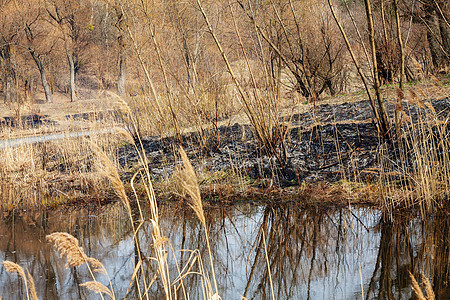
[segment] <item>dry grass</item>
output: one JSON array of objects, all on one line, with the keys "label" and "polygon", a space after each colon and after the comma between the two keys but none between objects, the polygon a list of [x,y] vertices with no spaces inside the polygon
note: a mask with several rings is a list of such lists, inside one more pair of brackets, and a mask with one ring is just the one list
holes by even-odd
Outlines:
[{"label": "dry grass", "polygon": [[66,268],[79,267],[87,261],[87,257],[83,250],[79,245],[77,239],[71,235],[67,233],[61,232],[57,232],[47,235],[46,239],[55,246],[57,251],[61,254],[61,257],[65,255],[67,259]]},{"label": "dry grass", "polygon": [[[442,115],[435,111],[434,107],[426,99],[433,98],[426,90],[419,88],[410,88],[406,94],[406,101],[401,103],[399,97],[404,96],[403,92],[397,92],[398,102],[396,109],[400,116],[400,121],[397,126],[401,135],[397,137],[396,150],[396,161],[390,161],[387,149],[380,147],[379,155],[383,169],[381,173],[381,184],[383,188],[384,206],[387,211],[391,212],[398,207],[419,207],[423,216],[438,209],[442,208],[450,192],[450,159],[449,155],[450,145],[448,141],[448,115]],[[417,111],[417,115],[412,115],[412,111]],[[396,183],[400,175],[400,184]]]},{"label": "dry grass", "polygon": [[415,278],[413,274],[409,273],[412,283],[412,288],[416,296],[419,300],[433,300],[435,299],[435,295],[429,279],[427,278],[429,277],[424,277],[423,282],[424,288],[425,286],[426,298],[419,284]]},{"label": "dry grass", "polygon": [[25,272],[21,266],[17,264],[10,261],[3,261],[3,265],[5,269],[8,273],[17,273],[22,280],[24,281],[27,298],[27,300],[38,300],[38,299],[35,288],[34,281],[29,272],[27,270],[27,275],[26,277]]},{"label": "dry grass", "polygon": [[[123,136],[122,129],[116,132],[93,134],[90,138],[84,137],[64,137],[59,140],[42,142],[38,144],[28,144],[15,147],[0,149],[0,196],[2,208],[7,210],[36,208],[57,205],[75,201],[90,201],[94,199],[101,201],[108,198],[108,189],[98,187],[107,187],[97,173],[94,167],[95,147],[101,147],[105,153],[115,160],[116,150],[121,144],[129,142],[129,138]],[[91,140],[95,140],[97,146],[93,146]]]},{"label": "dry grass", "polygon": [[[100,294],[101,298],[104,299],[102,293],[106,294],[112,298],[110,299],[116,299],[112,288],[111,281],[103,265],[96,258],[90,258],[85,254],[83,249],[79,245],[78,239],[67,233],[63,232],[56,232],[46,236],[47,241],[53,244],[57,251],[60,253],[61,257],[65,256],[67,260],[66,264],[66,268],[79,267],[85,263],[93,280],[93,281],[86,282],[80,285],[85,287],[94,292]],[[105,274],[108,278],[111,289],[108,288],[96,280],[94,272],[99,272]]]}]

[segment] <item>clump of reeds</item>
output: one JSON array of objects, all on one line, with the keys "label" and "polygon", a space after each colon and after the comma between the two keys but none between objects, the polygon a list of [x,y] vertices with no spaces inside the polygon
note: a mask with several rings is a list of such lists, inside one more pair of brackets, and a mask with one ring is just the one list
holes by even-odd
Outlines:
[{"label": "clump of reeds", "polygon": [[449,155],[450,145],[448,139],[448,117],[439,114],[430,102],[425,100],[431,97],[418,87],[417,92],[413,89],[409,90],[406,103],[400,100],[406,96],[402,90],[397,92],[397,104],[396,108],[397,126],[396,161],[390,160],[386,147],[381,146],[379,155],[383,167],[381,171],[381,181],[384,188],[383,195],[385,199],[385,207],[388,211],[400,206],[406,207],[415,206],[420,208],[422,215],[441,207],[450,192],[450,159]]},{"label": "clump of reeds", "polygon": [[[183,278],[191,273],[191,268],[181,268],[177,265],[179,274],[176,280],[172,281],[169,271],[168,264],[168,249],[171,249],[168,239],[163,234],[160,228],[159,221],[158,206],[154,192],[147,160],[145,153],[139,134],[137,136],[138,143],[133,143],[138,154],[142,169],[135,173],[131,180],[131,187],[134,193],[138,207],[140,219],[136,221],[132,213],[130,201],[120,178],[117,170],[109,158],[100,147],[93,146],[97,153],[98,157],[98,168],[101,174],[110,181],[116,193],[126,207],[132,227],[139,260],[134,271],[130,282],[137,282],[139,297],[149,299],[149,289],[155,281],[160,278],[167,299],[175,298],[174,291],[170,286],[178,282],[184,293]],[[190,204],[196,213],[200,221],[204,225],[210,258],[210,262],[214,284],[214,290],[212,289],[210,281],[203,266],[200,259],[196,259],[190,260],[190,263],[198,261],[205,288],[206,286],[205,297],[208,299],[219,299],[216,279],[215,276],[207,228],[205,219],[197,180],[194,172],[185,152],[181,149],[180,151],[185,168],[179,173],[182,185],[190,197]],[[149,260],[142,257],[138,238],[138,231],[147,225],[150,226],[153,240],[153,248],[155,257],[151,261],[157,263],[158,271],[150,281],[147,281],[145,277],[145,267],[149,264]],[[149,218],[144,218],[144,212],[141,207],[139,196],[135,189],[135,179],[139,173],[141,176],[141,182],[146,192],[147,200],[150,210],[150,214]],[[139,273],[143,275],[142,278],[144,289],[139,288]],[[135,118],[130,118],[137,133],[138,130]],[[199,251],[192,251],[193,254],[199,255]],[[126,109],[127,114],[132,112],[128,109]],[[121,102],[124,106],[127,103]],[[99,287],[98,291],[102,291]]]},{"label": "clump of reeds", "polygon": [[434,300],[435,298],[435,294],[429,279],[425,276],[423,280],[423,285],[425,286],[425,290],[426,296],[424,294],[419,284],[413,274],[409,273],[412,283],[412,288],[416,296],[419,300]]},{"label": "clump of reeds", "polygon": [[26,291],[27,299],[28,300],[38,300],[38,299],[35,287],[34,281],[30,273],[27,271],[26,275],[25,272],[21,266],[13,262],[9,261],[3,261],[3,265],[6,271],[13,274],[16,273],[24,282]]},{"label": "clump of reeds", "polygon": [[208,299],[220,299],[218,292],[218,287],[215,274],[213,261],[212,256],[211,247],[210,247],[208,230],[204,213],[202,201],[199,186],[197,181],[197,177],[184,149],[180,147],[180,152],[181,158],[183,162],[184,168],[179,174],[179,178],[182,186],[185,190],[189,196],[188,200],[189,206],[193,209],[204,228],[211,267],[212,277],[214,284],[214,289],[213,291],[210,285],[210,279],[205,282],[209,288],[207,292]]}]

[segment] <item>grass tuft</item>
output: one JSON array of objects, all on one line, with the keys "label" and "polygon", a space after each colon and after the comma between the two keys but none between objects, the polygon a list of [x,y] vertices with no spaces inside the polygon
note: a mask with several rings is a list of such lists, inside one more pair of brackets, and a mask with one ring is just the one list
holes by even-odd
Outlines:
[{"label": "grass tuft", "polygon": [[427,277],[424,277],[423,283],[425,287],[425,289],[427,296],[425,297],[419,284],[413,274],[409,273],[412,283],[412,288],[416,296],[419,300],[434,300],[435,298],[435,294],[432,288],[430,281]]},{"label": "grass tuft", "polygon": [[112,292],[105,286],[99,282],[97,281],[87,281],[89,282],[81,283],[80,286],[85,287],[90,290],[98,294],[102,293],[106,294],[113,299],[114,299],[114,296]]}]

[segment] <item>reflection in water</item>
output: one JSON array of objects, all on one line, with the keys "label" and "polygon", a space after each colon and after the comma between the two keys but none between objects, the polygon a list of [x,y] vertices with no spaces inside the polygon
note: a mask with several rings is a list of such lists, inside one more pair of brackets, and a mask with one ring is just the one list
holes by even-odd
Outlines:
[{"label": "reflection in water", "polygon": [[[364,292],[364,299],[408,299],[412,296],[408,271],[420,279],[423,275],[431,278],[437,299],[444,299],[450,292],[448,284],[450,247],[449,218],[437,216],[424,222],[412,218],[391,224],[380,222],[382,216],[375,210],[353,208],[333,211],[305,210],[294,205],[264,206],[241,205],[207,211],[207,222],[209,226],[214,262],[221,295],[223,299],[240,299],[241,295],[249,299],[272,299],[271,286],[267,260],[270,265],[270,272],[276,299],[361,299]],[[85,267],[65,269],[65,262],[45,241],[45,235],[57,231],[68,232],[78,238],[87,255],[99,259],[105,266],[110,275],[117,298],[138,298],[136,285],[127,292],[138,255],[128,219],[117,204],[95,214],[86,210],[79,211],[30,214],[19,216],[9,216],[0,225],[0,251],[3,260],[10,260],[29,270],[35,281],[38,294],[41,299],[91,299],[94,295],[78,284],[91,280]],[[177,261],[180,267],[190,266],[192,252],[179,250],[198,249],[203,258],[207,258],[205,238],[201,224],[189,210],[177,207],[161,207],[160,211],[161,217],[161,230],[170,240],[175,253],[169,253],[169,261]],[[4,299],[16,299],[26,297],[24,284],[17,276],[6,273],[5,269],[0,267],[0,296]],[[198,271],[198,264],[193,264],[192,273],[186,277],[183,283],[191,299],[197,299],[202,295],[200,278],[193,273]],[[143,226],[137,237],[143,257],[152,258],[151,226]],[[142,281],[143,275],[149,283],[158,268],[151,259],[146,259],[146,274],[139,274]],[[157,280],[151,287],[151,299],[163,299],[163,287]],[[177,266],[174,262],[170,266],[173,282],[177,276]],[[99,277],[99,281],[107,285],[107,278]],[[181,288],[178,295],[182,298],[183,292]]]}]

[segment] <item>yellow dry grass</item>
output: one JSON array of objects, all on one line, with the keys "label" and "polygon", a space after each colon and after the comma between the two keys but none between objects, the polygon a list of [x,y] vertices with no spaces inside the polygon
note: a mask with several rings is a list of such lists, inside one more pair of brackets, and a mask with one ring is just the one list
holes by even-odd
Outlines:
[{"label": "yellow dry grass", "polygon": [[433,300],[435,299],[435,295],[429,279],[425,276],[423,280],[423,283],[425,287],[426,296],[424,295],[420,286],[413,274],[409,273],[412,283],[412,288],[416,296],[419,300]]},{"label": "yellow dry grass", "polygon": [[38,300],[38,299],[33,278],[32,277],[28,271],[26,275],[25,276],[25,272],[21,266],[13,262],[9,261],[3,261],[3,265],[5,269],[8,273],[17,273],[22,280],[24,281],[26,292],[27,300]]},{"label": "yellow dry grass", "polygon": [[87,261],[87,257],[83,250],[78,243],[78,239],[67,233],[63,232],[56,232],[49,235],[47,235],[46,239],[55,246],[57,250],[62,256],[66,256],[67,259],[66,268],[71,268],[76,266],[80,266]]}]

